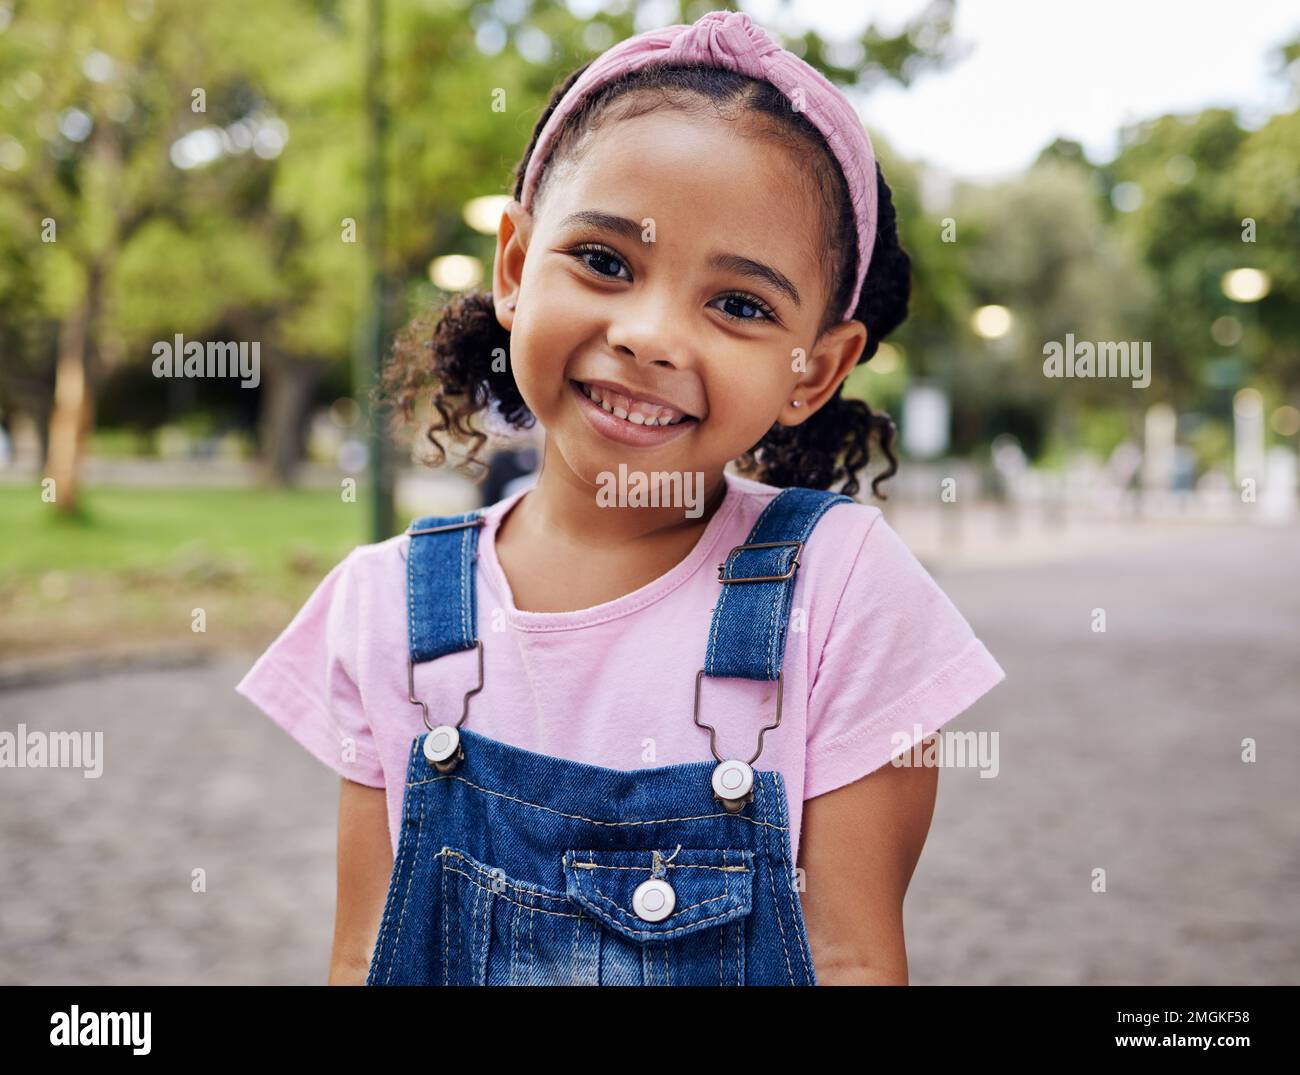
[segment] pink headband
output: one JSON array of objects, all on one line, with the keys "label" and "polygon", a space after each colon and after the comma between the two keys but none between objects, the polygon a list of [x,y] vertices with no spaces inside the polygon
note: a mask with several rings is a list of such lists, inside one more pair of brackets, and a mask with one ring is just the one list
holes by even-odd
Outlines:
[{"label": "pink headband", "polygon": [[842,321],[851,320],[858,303],[874,243],[877,212],[876,164],[873,149],[862,123],[845,95],[811,65],[776,44],[742,12],[713,11],[704,15],[692,25],[679,24],[633,36],[617,44],[595,59],[565,94],[543,128],[525,171],[521,203],[530,210],[542,166],[567,118],[588,94],[627,71],[634,71],[655,62],[725,68],[775,85],[821,133],[840,165],[849,190],[857,222],[858,271],[855,287]]}]

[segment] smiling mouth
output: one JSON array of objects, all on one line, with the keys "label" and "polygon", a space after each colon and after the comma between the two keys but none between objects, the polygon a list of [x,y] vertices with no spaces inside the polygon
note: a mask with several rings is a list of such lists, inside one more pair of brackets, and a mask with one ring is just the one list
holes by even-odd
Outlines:
[{"label": "smiling mouth", "polygon": [[632,398],[600,385],[593,385],[571,379],[572,384],[590,400],[613,417],[634,426],[654,427],[677,426],[698,421],[695,417],[670,406]]}]

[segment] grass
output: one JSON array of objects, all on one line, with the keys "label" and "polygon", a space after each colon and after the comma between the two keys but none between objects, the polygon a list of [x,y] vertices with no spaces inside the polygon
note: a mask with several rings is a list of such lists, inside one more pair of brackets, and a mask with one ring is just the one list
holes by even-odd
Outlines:
[{"label": "grass", "polygon": [[[126,645],[178,639],[235,645],[260,645],[274,637],[328,571],[354,546],[367,540],[368,509],[364,501],[347,503],[333,490],[93,488],[86,491],[80,515],[69,519],[41,500],[39,486],[0,487],[0,656],[47,654],[61,649]],[[192,631],[193,612],[202,607],[208,624],[203,635]]]}]

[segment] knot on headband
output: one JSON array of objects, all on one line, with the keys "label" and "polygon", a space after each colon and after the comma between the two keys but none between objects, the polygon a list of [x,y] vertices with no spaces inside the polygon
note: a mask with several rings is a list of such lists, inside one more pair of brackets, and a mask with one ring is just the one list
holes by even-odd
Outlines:
[{"label": "knot on headband", "polygon": [[876,157],[866,132],[848,98],[823,75],[800,58],[779,46],[743,12],[708,12],[691,25],[680,24],[639,34],[620,42],[592,61],[560,100],[539,135],[525,171],[521,201],[530,210],[542,167],[567,119],[587,95],[621,75],[654,64],[724,68],[774,85],[822,134],[839,165],[849,191],[857,226],[858,271],[854,289],[841,320],[850,321],[858,303],[874,245],[877,217]]},{"label": "knot on headband", "polygon": [[745,13],[714,11],[703,16],[672,41],[666,53],[669,62],[705,66],[725,67],[755,78],[766,78],[763,57],[783,51],[763,30],[753,25]]}]

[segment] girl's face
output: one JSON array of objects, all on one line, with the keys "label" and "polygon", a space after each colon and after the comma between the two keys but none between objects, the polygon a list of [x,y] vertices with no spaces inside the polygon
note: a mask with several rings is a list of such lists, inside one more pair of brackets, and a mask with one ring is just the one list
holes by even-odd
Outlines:
[{"label": "girl's face", "polygon": [[[838,324],[819,337],[831,267],[821,241],[819,210],[799,157],[705,112],[661,111],[608,124],[552,176],[536,217],[511,201],[499,229],[493,288],[499,321],[511,332],[511,362],[519,390],[569,471],[587,485],[624,463],[630,471],[704,472],[708,480],[761,439],[774,422],[797,425],[827,399],[855,364],[867,334],[860,321]],[[593,401],[581,385],[601,396],[613,411]]]}]

